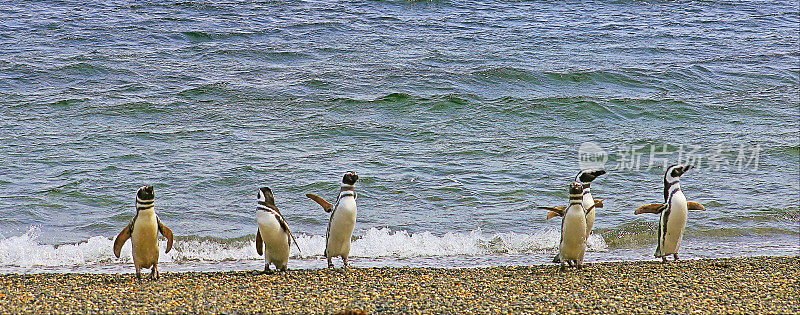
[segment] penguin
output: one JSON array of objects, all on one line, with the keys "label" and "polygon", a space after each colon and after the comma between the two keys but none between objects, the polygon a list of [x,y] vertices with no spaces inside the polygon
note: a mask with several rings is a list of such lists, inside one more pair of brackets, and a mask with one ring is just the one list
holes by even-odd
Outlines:
[{"label": "penguin", "polygon": [[592,196],[590,187],[593,180],[607,172],[604,170],[593,170],[581,170],[576,176],[576,182],[580,182],[583,187],[583,197],[582,204],[585,209],[590,209],[586,217],[587,221],[586,234],[587,240],[592,231],[596,214],[595,208],[602,207],[602,201],[596,201]]},{"label": "penguin", "polygon": [[[586,237],[588,238],[592,231],[596,213],[594,208],[603,208],[603,200],[593,199],[590,187],[593,180],[602,175],[606,174],[606,170],[596,170],[588,169],[586,170],[582,170],[575,176],[575,182],[580,182],[583,186],[583,205],[585,209],[593,208],[587,215],[587,222]],[[536,208],[548,210],[547,221],[557,216],[563,216],[564,214],[565,207],[538,207]]]},{"label": "penguin", "polygon": [[163,224],[154,211],[154,191],[153,186],[143,186],[138,189],[135,205],[137,210],[136,214],[130,222],[119,234],[115,239],[113,249],[115,256],[119,259],[121,248],[130,237],[132,246],[132,256],[136,272],[137,279],[141,280],[141,268],[151,268],[150,278],[157,281],[159,277],[159,272],[157,267],[159,256],[158,235],[159,231],[167,239],[166,254],[172,249],[173,243],[173,233],[168,227]]},{"label": "penguin", "polygon": [[561,265],[561,270],[565,269],[566,264],[581,269],[583,264],[583,259],[586,247],[586,235],[587,215],[594,208],[594,204],[587,209],[583,205],[583,191],[584,187],[578,182],[573,182],[569,187],[570,198],[569,205],[565,210],[563,215],[561,227],[561,239],[559,245],[558,261]]},{"label": "penguin", "polygon": [[255,244],[257,253],[265,256],[265,266],[264,273],[267,274],[271,273],[270,264],[275,265],[276,270],[286,271],[289,255],[291,242],[294,242],[299,251],[300,249],[283,216],[275,205],[273,192],[267,187],[263,187],[258,190],[256,217],[258,227]]},{"label": "penguin", "polygon": [[660,219],[658,229],[658,245],[655,252],[655,257],[662,258],[663,262],[667,262],[667,256],[671,254],[676,262],[678,259],[678,252],[685,228],[688,216],[688,210],[706,210],[702,205],[696,202],[687,202],[686,198],[681,190],[680,181],[681,176],[691,169],[692,165],[673,165],[667,168],[664,177],[664,204],[651,204],[642,206],[636,209],[635,214],[648,213],[660,213]]},{"label": "penguin", "polygon": [[328,263],[328,268],[333,268],[332,257],[341,257],[343,262],[343,269],[349,269],[348,259],[350,250],[350,245],[356,219],[357,211],[356,203],[357,197],[354,186],[359,176],[353,171],[344,174],[340,191],[335,204],[331,204],[319,196],[312,194],[307,194],[306,196],[318,203],[325,211],[331,213],[330,219],[326,233],[326,246],[324,254]]}]

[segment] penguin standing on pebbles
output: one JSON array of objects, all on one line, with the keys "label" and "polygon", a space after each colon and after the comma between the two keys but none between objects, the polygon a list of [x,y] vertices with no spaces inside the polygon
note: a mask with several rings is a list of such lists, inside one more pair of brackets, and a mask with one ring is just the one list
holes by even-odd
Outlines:
[{"label": "penguin standing on pebbles", "polygon": [[[583,186],[582,199],[582,204],[585,209],[590,209],[586,216],[586,238],[588,239],[592,231],[596,213],[595,208],[602,208],[603,204],[602,200],[593,199],[590,188],[591,182],[601,175],[606,174],[606,170],[598,170],[589,169],[585,170],[581,170],[575,177],[575,182],[579,182]],[[543,207],[541,206],[536,208],[548,210],[547,221],[555,217],[563,217],[567,208],[568,207]],[[553,259],[553,263],[558,263],[560,260],[557,254]]]},{"label": "penguin standing on pebbles", "polygon": [[167,245],[165,253],[169,252],[173,245],[173,232],[161,222],[154,210],[154,191],[152,186],[142,186],[137,190],[136,205],[137,213],[131,221],[121,232],[116,238],[114,242],[113,249],[115,256],[119,259],[121,248],[130,237],[132,246],[132,256],[136,272],[137,279],[141,280],[141,273],[140,269],[152,267],[150,277],[156,281],[159,277],[159,273],[157,265],[159,257],[158,234],[159,232],[167,238]]},{"label": "penguin standing on pebbles", "polygon": [[651,204],[642,206],[636,209],[635,214],[648,213],[660,213],[660,218],[658,230],[658,246],[655,253],[655,257],[662,258],[663,262],[667,262],[667,256],[672,254],[675,261],[679,260],[677,252],[680,245],[685,228],[688,216],[688,210],[706,210],[702,205],[696,202],[687,202],[680,186],[680,179],[683,174],[693,167],[690,165],[672,165],[667,170],[664,176],[664,204]]},{"label": "penguin standing on pebbles", "polygon": [[581,269],[583,264],[583,259],[586,247],[586,217],[589,211],[593,210],[594,204],[588,209],[583,207],[583,186],[578,182],[573,182],[569,187],[570,198],[569,205],[564,212],[561,227],[561,238],[559,246],[558,262],[561,264],[561,270],[565,269],[565,264]]},{"label": "penguin standing on pebbles", "polygon": [[341,257],[343,261],[343,267],[346,271],[349,267],[348,260],[352,235],[355,225],[357,210],[356,202],[357,196],[354,185],[358,179],[358,175],[354,172],[348,172],[344,174],[340,191],[335,204],[331,204],[319,196],[312,194],[305,195],[318,203],[327,212],[331,213],[330,219],[326,235],[326,248],[324,254],[327,259],[329,269],[333,268],[332,257]]},{"label": "penguin standing on pebbles", "polygon": [[264,273],[271,273],[270,264],[274,264],[277,270],[286,271],[288,262],[290,246],[293,240],[299,251],[299,246],[296,241],[278,208],[276,207],[273,194],[270,188],[263,187],[258,190],[258,203],[256,213],[256,217],[258,225],[255,244],[257,253],[265,257],[265,266]]}]

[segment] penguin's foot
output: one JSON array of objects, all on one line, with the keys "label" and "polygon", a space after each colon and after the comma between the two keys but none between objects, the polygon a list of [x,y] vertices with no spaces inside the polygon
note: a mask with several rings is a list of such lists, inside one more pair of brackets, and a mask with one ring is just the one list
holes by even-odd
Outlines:
[{"label": "penguin's foot", "polygon": [[327,258],[328,266],[329,269],[333,269],[334,267],[334,266],[332,262],[331,258]]},{"label": "penguin's foot", "polygon": [[564,271],[566,268],[566,264],[565,262],[561,262],[560,265],[560,271]]},{"label": "penguin's foot", "polygon": [[159,272],[156,264],[154,264],[151,270],[151,272],[150,276],[152,280],[157,281],[159,278]]},{"label": "penguin's foot", "polygon": [[662,263],[667,263],[667,257],[665,256],[660,257],[662,258]]},{"label": "penguin's foot", "polygon": [[673,254],[674,260],[674,261],[678,261],[679,260],[678,255],[677,253]]}]

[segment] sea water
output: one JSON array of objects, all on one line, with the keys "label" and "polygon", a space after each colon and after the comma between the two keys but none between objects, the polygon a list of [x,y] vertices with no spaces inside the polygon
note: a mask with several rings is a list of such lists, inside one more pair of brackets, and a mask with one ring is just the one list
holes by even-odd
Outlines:
[{"label": "sea water", "polygon": [[567,206],[567,187],[581,168],[603,168],[609,172],[592,183],[593,197],[604,200],[588,243],[587,262],[654,259],[657,215],[632,213],[639,205],[662,202],[664,166],[679,163],[696,165],[681,180],[686,199],[703,203],[708,210],[690,213],[680,253],[683,259],[800,254],[800,129],[798,1],[395,1],[1,1],[0,11],[0,272],[133,272],[128,242],[120,259],[112,256],[113,239],[133,217],[136,188],[155,185],[156,212],[175,233],[175,248],[161,255],[161,271],[243,270],[264,268],[254,248],[257,187],[270,187],[302,250],[293,247],[289,268],[324,268],[324,238],[329,216],[304,194],[313,193],[334,200],[344,171],[358,171],[358,214],[351,253],[354,267],[391,266],[460,267],[547,264],[558,248],[560,219],[549,220],[537,206]]}]

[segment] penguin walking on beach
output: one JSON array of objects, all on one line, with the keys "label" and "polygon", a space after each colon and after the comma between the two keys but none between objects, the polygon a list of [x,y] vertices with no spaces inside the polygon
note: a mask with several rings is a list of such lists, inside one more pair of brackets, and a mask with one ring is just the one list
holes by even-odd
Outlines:
[{"label": "penguin walking on beach", "polygon": [[692,165],[673,165],[667,168],[664,177],[664,203],[660,204],[651,204],[642,206],[636,209],[635,214],[648,213],[660,213],[660,219],[658,229],[658,246],[655,253],[655,257],[662,258],[663,262],[667,262],[667,256],[671,254],[676,262],[678,259],[678,249],[682,240],[688,216],[688,210],[706,210],[702,204],[695,202],[687,201],[685,196],[681,190],[680,183],[680,179],[682,175],[692,168]]},{"label": "penguin walking on beach", "polygon": [[[598,170],[588,169],[579,171],[575,178],[575,182],[579,182],[583,186],[582,199],[582,204],[585,209],[590,209],[586,217],[586,236],[587,240],[592,231],[596,214],[595,208],[602,208],[603,204],[602,200],[593,199],[590,188],[591,182],[601,175],[606,174],[606,170]],[[542,206],[536,208],[548,210],[547,221],[555,217],[563,217],[567,208],[568,207],[540,207]],[[561,262],[557,254],[553,259],[554,264],[555,263]]]},{"label": "penguin walking on beach", "polygon": [[158,235],[159,231],[163,236],[167,238],[167,246],[165,252],[166,254],[172,249],[173,243],[173,234],[171,230],[163,224],[154,211],[154,190],[152,186],[143,186],[138,189],[135,203],[137,212],[130,222],[115,239],[113,249],[115,256],[119,259],[121,249],[127,240],[131,238],[132,250],[132,256],[136,272],[137,279],[141,280],[141,268],[152,268],[150,277],[156,281],[159,277],[159,273],[157,265],[159,257]]},{"label": "penguin walking on beach", "polygon": [[255,244],[257,253],[265,256],[265,274],[271,273],[270,264],[275,265],[276,270],[286,271],[287,267],[290,250],[290,246],[293,240],[299,251],[300,249],[285,220],[275,204],[273,192],[267,187],[263,187],[258,190],[258,201],[256,213],[256,218],[258,225]]},{"label": "penguin walking on beach", "polygon": [[357,196],[354,185],[358,179],[358,175],[354,172],[348,172],[344,174],[340,191],[335,204],[331,204],[319,196],[312,194],[305,195],[320,205],[327,212],[331,213],[326,235],[326,246],[324,254],[327,259],[329,269],[333,268],[332,257],[341,257],[343,262],[343,267],[346,271],[349,267],[348,260],[352,235],[355,225],[357,210],[356,202]]},{"label": "penguin walking on beach", "polygon": [[581,270],[586,247],[586,235],[587,215],[595,206],[593,205],[588,208],[583,207],[583,186],[578,182],[573,182],[569,187],[569,205],[564,212],[561,227],[561,239],[559,245],[558,261],[561,265],[561,269],[564,270],[567,264]]}]

